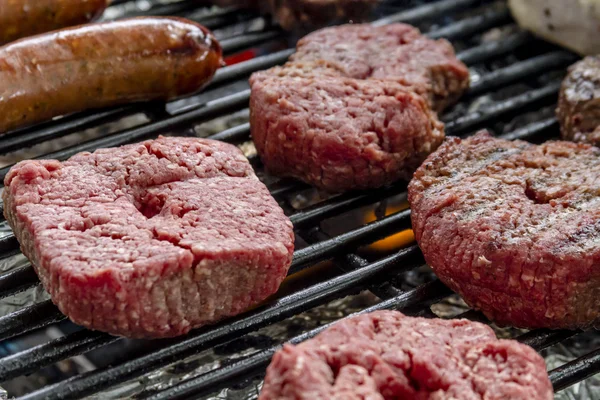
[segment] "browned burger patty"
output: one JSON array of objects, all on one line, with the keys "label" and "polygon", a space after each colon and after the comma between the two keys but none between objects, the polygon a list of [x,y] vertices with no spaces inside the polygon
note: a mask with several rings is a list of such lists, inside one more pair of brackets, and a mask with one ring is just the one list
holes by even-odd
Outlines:
[{"label": "browned burger patty", "polygon": [[452,45],[444,39],[432,40],[422,35],[418,29],[406,24],[392,24],[379,27],[367,24],[352,24],[321,29],[306,36],[298,42],[296,52],[289,59],[296,62],[326,62],[335,67],[343,76],[361,79],[372,79],[393,80],[410,88],[428,99],[436,111],[440,111],[455,102],[469,86],[469,72],[466,66],[456,58]]},{"label": "browned burger patty", "polygon": [[221,64],[221,48],[210,32],[199,24],[179,18],[152,18],[148,17],[123,20],[77,27],[23,39],[0,48],[0,133],[74,112],[135,101],[164,100],[198,91],[210,79]]},{"label": "browned burger patty", "polygon": [[275,354],[267,372],[259,400],[512,400],[553,400],[553,392],[543,359],[533,349],[514,340],[498,340],[490,328],[482,324],[465,320],[452,320],[412,318],[395,311],[381,311],[345,319],[335,324],[314,338],[295,346],[287,345]]},{"label": "browned burger patty", "polygon": [[0,0],[0,44],[6,43],[21,38],[62,28],[86,23],[100,16],[110,0]]},{"label": "browned burger patty", "polygon": [[410,179],[412,173],[430,152],[440,144],[444,137],[443,126],[422,97],[393,82],[371,81],[334,77],[305,78],[293,77],[282,78],[275,76],[268,78],[259,75],[256,80],[251,79],[250,120],[252,137],[261,158],[269,172],[279,175],[296,177],[325,190],[336,192],[354,189],[376,188],[400,179]]},{"label": "browned burger patty", "polygon": [[467,139],[449,138],[416,172],[409,186],[409,198],[415,235],[428,263],[442,281],[462,296],[469,305],[484,312],[487,317],[500,324],[526,328],[587,328],[597,323],[600,313],[600,150],[589,145],[558,141],[535,145],[520,141],[514,142],[492,138],[486,132]]},{"label": "browned burger patty", "polygon": [[558,107],[556,111],[561,128],[561,134],[564,139],[580,142],[590,143],[596,145],[600,145],[600,56],[589,56],[571,66],[562,84],[559,97]]}]

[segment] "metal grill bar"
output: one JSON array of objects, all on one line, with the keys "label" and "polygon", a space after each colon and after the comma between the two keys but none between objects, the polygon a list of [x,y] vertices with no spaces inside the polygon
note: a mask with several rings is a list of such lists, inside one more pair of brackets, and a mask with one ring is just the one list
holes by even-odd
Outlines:
[{"label": "metal grill bar", "polygon": [[472,113],[446,122],[446,134],[451,135],[458,135],[499,117],[509,113],[522,110],[544,100],[551,100],[555,101],[558,96],[558,91],[560,87],[560,82],[555,82],[541,88],[529,91],[524,93],[500,102],[495,102],[488,107],[483,111]]},{"label": "metal grill bar", "polygon": [[528,60],[513,64],[507,67],[493,71],[485,75],[470,88],[468,92],[469,96],[479,95],[492,89],[504,86],[517,80],[540,73],[544,73],[554,69],[566,67],[578,59],[578,57],[572,53],[560,50],[552,52],[539,56],[528,59]]},{"label": "metal grill bar", "polygon": [[481,3],[481,0],[444,0],[430,4],[413,8],[409,10],[397,13],[374,22],[374,25],[378,26],[400,22],[415,24],[425,20],[433,19],[451,12],[453,12],[469,8]]},{"label": "metal grill bar", "polygon": [[511,21],[511,16],[507,7],[504,4],[503,7],[486,10],[483,14],[473,17],[464,19],[459,22],[450,25],[444,28],[439,29],[427,35],[433,39],[445,38],[450,40],[464,37]]},{"label": "metal grill bar", "polygon": [[549,372],[549,376],[555,391],[559,391],[577,382],[585,379],[599,372],[600,372],[600,348]]},{"label": "metal grill bar", "polygon": [[250,33],[227,39],[221,40],[220,43],[225,54],[232,53],[241,49],[247,48],[262,43],[281,37],[281,31],[276,30],[262,32]]}]

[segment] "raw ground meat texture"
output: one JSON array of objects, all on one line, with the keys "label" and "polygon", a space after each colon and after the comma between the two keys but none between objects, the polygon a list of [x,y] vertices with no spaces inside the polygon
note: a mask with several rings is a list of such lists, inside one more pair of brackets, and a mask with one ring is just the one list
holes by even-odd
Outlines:
[{"label": "raw ground meat texture", "polygon": [[512,340],[498,340],[489,326],[466,320],[452,320],[413,318],[394,311],[380,311],[342,320],[310,340],[295,346],[287,345],[275,354],[269,367],[259,400],[506,400],[553,400],[553,392],[542,357],[531,348]]},{"label": "raw ground meat texture", "polygon": [[409,87],[429,100],[435,110],[440,111],[455,102],[469,86],[469,72],[467,67],[457,59],[452,45],[444,39],[434,40],[425,37],[413,26],[398,23],[378,27],[368,24],[352,24],[321,29],[306,36],[299,41],[295,52],[289,59],[295,62],[304,62],[325,61],[335,66],[344,76],[359,79],[372,79],[393,80]]},{"label": "raw ground meat texture", "polygon": [[295,177],[331,192],[379,187],[400,179],[409,179],[425,157],[441,143],[444,136],[443,127],[422,97],[393,82],[369,81],[346,78],[305,78],[288,76],[285,81],[279,77],[267,77],[258,75],[253,79],[250,103],[250,117],[252,137],[261,159],[269,172],[278,175]]},{"label": "raw ground meat texture", "polygon": [[31,261],[44,286],[60,310],[74,322],[89,328],[133,338],[151,338],[181,335],[194,328],[240,313],[275,292],[286,275],[292,257],[294,238],[291,223],[266,188],[256,177],[248,161],[236,147],[211,140],[162,137],[156,140],[88,153],[81,153],[62,163],[56,160],[24,161],[13,167],[6,177],[3,197],[5,214],[25,254]]},{"label": "raw ground meat texture", "polygon": [[529,328],[586,328],[599,325],[600,303],[600,149],[589,145],[560,141],[552,141],[539,145],[518,141],[495,139],[484,131],[469,139],[450,138],[418,168],[409,186],[409,198],[415,235],[427,262],[442,281],[462,296],[471,307],[483,311],[487,317],[501,325]]}]

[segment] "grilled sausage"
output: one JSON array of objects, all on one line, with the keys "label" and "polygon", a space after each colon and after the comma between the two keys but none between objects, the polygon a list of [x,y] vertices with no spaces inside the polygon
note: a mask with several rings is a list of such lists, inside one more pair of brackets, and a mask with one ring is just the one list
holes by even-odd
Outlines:
[{"label": "grilled sausage", "polygon": [[66,29],[20,40],[0,48],[0,133],[82,110],[139,101],[165,100],[198,91],[213,75],[222,62],[220,45],[206,28],[198,24],[179,18],[146,18],[142,17]]},{"label": "grilled sausage", "polygon": [[5,43],[21,38],[62,28],[86,23],[100,16],[108,4],[108,0],[0,0],[0,44]]}]

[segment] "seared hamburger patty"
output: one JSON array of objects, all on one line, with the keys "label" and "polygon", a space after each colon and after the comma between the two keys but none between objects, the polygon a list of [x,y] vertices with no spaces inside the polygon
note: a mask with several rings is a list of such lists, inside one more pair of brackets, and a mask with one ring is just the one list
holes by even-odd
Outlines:
[{"label": "seared hamburger patty", "polygon": [[553,400],[552,387],[547,375],[544,360],[531,348],[512,340],[498,340],[490,328],[482,324],[465,320],[452,320],[412,318],[395,311],[381,311],[346,319],[337,323],[314,338],[296,346],[287,345],[273,356],[259,400],[390,400],[394,399],[519,400]]},{"label": "seared hamburger patty", "polygon": [[429,108],[422,97],[393,82],[373,81],[331,77],[311,78],[284,78],[259,76],[251,80],[250,119],[252,137],[261,158],[269,172],[279,175],[296,177],[323,189],[334,192],[355,189],[375,188],[400,179],[410,179],[412,173],[430,152],[443,141],[443,125]]},{"label": "seared hamburger patty", "polygon": [[160,138],[152,141],[88,153],[81,153],[62,163],[56,160],[24,161],[13,167],[6,177],[3,196],[5,215],[21,245],[22,251],[31,261],[44,286],[60,310],[74,322],[89,328],[134,338],[168,337],[183,334],[194,328],[241,312],[275,292],[286,275],[292,256],[294,238],[291,224],[267,189],[256,177],[249,163],[236,147],[215,141],[187,138]]},{"label": "seared hamburger patty", "polygon": [[452,45],[444,39],[432,40],[421,35],[418,29],[406,24],[392,24],[379,27],[367,24],[352,24],[327,28],[311,33],[300,40],[297,45],[296,53],[291,56],[290,60],[298,62],[312,62],[320,60],[328,62],[334,66],[345,76],[360,79],[374,79],[393,80],[411,88],[429,100],[436,111],[440,111],[449,105],[454,103],[469,86],[469,72],[466,66],[456,58]]},{"label": "seared hamburger patty", "polygon": [[589,56],[571,66],[561,86],[557,111],[557,115],[561,128],[561,132],[563,139],[600,145],[600,56]]},{"label": "seared hamburger patty", "polygon": [[600,313],[600,178],[600,149],[588,145],[559,141],[536,145],[520,141],[514,142],[493,138],[484,132],[464,140],[450,138],[418,168],[409,186],[409,198],[415,235],[427,262],[442,281],[462,296],[469,305],[484,312],[487,317],[500,324],[526,328],[587,328],[597,323]]}]

